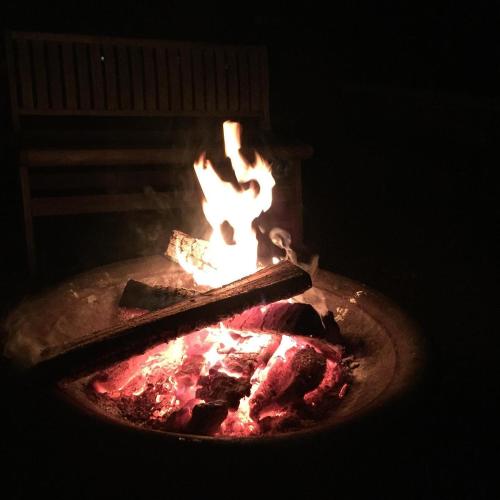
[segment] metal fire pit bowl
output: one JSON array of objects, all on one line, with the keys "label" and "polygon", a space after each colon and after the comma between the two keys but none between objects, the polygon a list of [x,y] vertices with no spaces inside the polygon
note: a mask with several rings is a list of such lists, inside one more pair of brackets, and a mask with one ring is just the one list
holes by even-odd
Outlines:
[{"label": "metal fire pit bowl", "polygon": [[[352,423],[397,400],[416,386],[424,370],[426,355],[423,339],[417,327],[395,304],[379,293],[358,282],[320,269],[313,278],[313,286],[323,292],[328,307],[333,313],[348,344],[354,346],[352,354],[354,355],[353,382],[344,398],[332,416],[311,427],[287,433],[242,438],[198,436],[149,429],[126,420],[112,411],[96,404],[86,395],[85,386],[89,377],[72,382],[60,381],[56,390],[64,400],[89,415],[130,430],[149,433],[168,439],[198,441],[221,441],[240,442],[276,440],[293,436],[300,437],[340,428],[343,424]],[[11,342],[11,350],[31,344],[30,334],[43,344],[50,344],[54,336],[74,337],[109,326],[118,321],[118,302],[124,286],[130,278],[151,284],[176,286],[184,273],[180,267],[160,255],[114,263],[82,274],[37,297],[26,301],[11,313],[7,321],[8,330],[18,336],[18,342]]]}]

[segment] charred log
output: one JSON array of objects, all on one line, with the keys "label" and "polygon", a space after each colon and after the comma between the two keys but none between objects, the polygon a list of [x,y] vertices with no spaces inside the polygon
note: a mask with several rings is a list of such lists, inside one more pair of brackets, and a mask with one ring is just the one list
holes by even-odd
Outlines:
[{"label": "charred log", "polygon": [[180,334],[213,324],[256,304],[264,304],[295,295],[311,287],[311,277],[304,271],[286,260],[276,265],[268,267],[240,280],[169,306],[163,309],[145,314],[129,321],[88,335],[75,341],[71,341],[56,347],[48,348],[41,352],[37,373],[43,375],[74,377],[84,375],[100,369],[104,369],[112,364],[144,351],[150,347],[175,337]]},{"label": "charred log", "polygon": [[290,366],[292,378],[290,383],[284,392],[280,397],[280,400],[285,401],[302,398],[308,392],[316,388],[321,382],[324,376],[326,368],[326,360],[325,356],[309,346],[300,350],[293,356]]},{"label": "charred log", "polygon": [[265,433],[288,432],[304,426],[304,420],[296,413],[291,409],[286,409],[288,410],[274,416],[266,416],[259,421],[259,427],[262,433],[267,434]]},{"label": "charred log", "polygon": [[327,332],[319,315],[316,311],[310,304],[298,303],[290,303],[286,301],[281,301],[262,307],[253,307],[225,321],[225,325],[229,328],[241,330],[287,333],[322,338],[326,338]]},{"label": "charred log", "polygon": [[241,398],[250,394],[251,384],[249,379],[238,378],[229,376],[214,369],[211,369],[208,376],[203,376],[198,379],[199,388],[196,393],[196,397],[204,400],[208,402],[223,401],[230,409],[237,409]]},{"label": "charred log", "polygon": [[212,435],[216,433],[222,423],[226,418],[228,414],[228,408],[225,402],[221,401],[212,401],[214,402],[200,403],[193,408],[191,419],[187,425],[186,430],[188,433],[204,435]]},{"label": "charred log", "polygon": [[152,311],[164,308],[196,294],[196,291],[180,288],[165,287],[159,286],[151,286],[141,282],[131,279],[127,283],[124,289],[118,305],[124,308],[137,308]]},{"label": "charred log", "polygon": [[286,359],[276,361],[266,378],[250,401],[251,415],[254,419],[258,420],[265,410],[270,411],[281,408],[291,402],[300,402],[306,393],[316,388],[321,382],[324,376],[326,368],[326,358],[311,347],[308,347],[289,352]]}]

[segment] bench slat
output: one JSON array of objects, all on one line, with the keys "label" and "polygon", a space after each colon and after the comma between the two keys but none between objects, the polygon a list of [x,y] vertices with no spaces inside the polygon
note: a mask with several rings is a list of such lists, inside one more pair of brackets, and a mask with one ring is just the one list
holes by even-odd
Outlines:
[{"label": "bench slat", "polygon": [[160,111],[165,111],[169,110],[169,91],[167,61],[167,55],[166,51],[162,48],[159,47],[154,49],[155,51],[156,68],[157,72],[158,96],[158,107]]},{"label": "bench slat", "polygon": [[162,166],[150,167],[138,169],[122,168],[114,166],[96,169],[68,168],[62,167],[55,169],[34,168],[30,170],[31,186],[32,191],[36,193],[45,192],[56,192],[63,193],[68,190],[81,192],[87,190],[97,192],[102,189],[108,192],[131,192],[139,190],[143,186],[151,186],[156,190],[174,189],[179,183],[190,178],[194,179],[194,173],[190,166],[179,167],[166,169]]},{"label": "bench slat", "polygon": [[[161,202],[156,198],[139,193],[137,194],[97,195],[89,196],[47,197],[33,198],[31,201],[32,212],[33,216],[47,216],[81,214],[134,211],[139,210],[157,210],[162,208]],[[170,208],[195,206],[199,204],[199,201],[194,199],[191,192],[191,203],[188,198],[177,202],[170,193],[157,193],[155,194],[167,201]]]},{"label": "bench slat", "polygon": [[238,66],[237,57],[235,51],[230,48],[226,53],[227,78],[228,82],[228,89],[229,111],[239,111],[239,89]]},{"label": "bench slat", "polygon": [[91,84],[93,100],[93,104],[96,109],[101,110],[105,109],[104,101],[105,101],[104,83],[103,72],[103,57],[100,46],[95,44],[90,47],[90,60],[91,80]]},{"label": "bench slat", "polygon": [[204,71],[206,83],[206,109],[208,113],[215,111],[216,107],[216,79],[215,58],[215,54],[213,49],[204,49],[203,54]]},{"label": "bench slat", "polygon": [[106,95],[106,109],[112,111],[119,109],[118,102],[117,72],[117,65],[115,51],[113,46],[109,44],[105,44],[102,49],[103,57],[104,72]]},{"label": "bench slat", "polygon": [[192,52],[193,72],[194,101],[194,108],[199,111],[205,111],[205,81],[203,75],[203,54],[201,48],[194,48]]},{"label": "bench slat", "polygon": [[223,48],[216,48],[215,51],[216,77],[217,89],[217,109],[221,111],[225,111],[229,108],[228,103],[227,77],[225,56]]},{"label": "bench slat", "polygon": [[90,86],[90,72],[88,52],[88,46],[83,44],[76,44],[75,50],[77,67],[77,76],[79,100],[79,109],[91,109]]},{"label": "bench slat", "polygon": [[192,65],[191,54],[188,48],[182,46],[179,52],[180,56],[181,82],[182,80],[182,109],[186,111],[190,111],[194,109],[193,106],[193,88]]},{"label": "bench slat", "polygon": [[67,150],[61,149],[50,150],[46,149],[34,149],[22,150],[20,153],[20,161],[23,165],[31,167],[87,166],[126,165],[138,166],[143,165],[164,165],[174,162],[184,162],[185,164],[192,165],[195,159],[196,153],[187,151],[181,148],[161,149],[148,149],[144,148],[136,149],[71,149]]},{"label": "bench slat", "polygon": [[151,47],[144,47],[143,50],[144,66],[145,88],[145,110],[157,110],[157,84],[154,51]]},{"label": "bench slat", "polygon": [[239,95],[240,111],[247,111],[250,109],[249,82],[249,66],[248,53],[245,51],[238,51],[239,86]]},{"label": "bench slat", "polygon": [[[171,147],[173,148],[140,148],[134,149],[130,148],[114,149],[105,148],[87,149],[29,149],[20,151],[20,163],[29,167],[90,166],[125,165],[137,166],[174,164],[187,165],[192,165],[197,158],[198,152],[193,150]],[[284,160],[291,159],[307,159],[314,153],[310,146],[300,144],[291,146],[278,144],[259,149],[259,153],[268,158],[276,157]]]},{"label": "bench slat", "polygon": [[249,79],[250,87],[250,109],[253,111],[258,111],[262,109],[261,107],[262,103],[261,98],[261,90],[260,86],[261,78],[260,65],[259,54],[252,50],[249,55],[249,71],[250,75]]},{"label": "bench slat", "polygon": [[[140,193],[73,196],[47,197],[38,197],[32,198],[32,216],[46,216],[79,214],[133,211],[138,210],[162,210],[166,205],[170,209],[186,209],[199,208],[200,200],[197,196],[193,196],[193,190],[187,191],[158,191],[151,195]],[[289,208],[289,201],[291,194],[291,188],[285,188],[276,192],[273,202],[273,207],[278,208],[282,206]]]},{"label": "bench slat", "polygon": [[181,91],[180,68],[180,57],[179,52],[177,48],[168,48],[168,64],[170,87],[170,109],[173,111],[179,111],[182,109],[181,100]]},{"label": "bench slat", "polygon": [[77,110],[77,104],[76,77],[74,55],[74,48],[72,43],[64,43],[62,46],[63,70],[64,80],[65,106],[68,109],[73,110]]},{"label": "bench slat", "polygon": [[141,111],[144,110],[144,82],[143,75],[144,73],[143,60],[140,47],[130,47],[130,59],[131,67],[132,85],[133,109]]},{"label": "bench slat", "polygon": [[120,110],[131,110],[132,108],[131,72],[129,54],[126,47],[119,46],[117,49],[117,58],[118,64],[117,71],[119,86],[119,92]]},{"label": "bench slat", "polygon": [[264,128],[270,129],[269,107],[268,104],[269,100],[268,73],[268,58],[266,50],[261,50],[259,59],[260,75],[260,87],[261,91],[260,108],[263,114],[263,119],[262,119]]},{"label": "bench slat", "polygon": [[63,107],[62,70],[61,72],[62,65],[60,49],[60,45],[54,42],[47,42],[47,51],[49,74],[50,79],[49,88],[51,105],[52,109],[62,109]]},{"label": "bench slat", "polygon": [[17,40],[17,54],[19,74],[21,82],[21,105],[23,109],[30,110],[34,108],[33,91],[33,78],[31,68],[31,63],[30,44],[25,40]]},{"label": "bench slat", "polygon": [[45,42],[37,40],[32,42],[33,48],[33,64],[35,81],[36,95],[36,107],[40,109],[48,109],[49,107],[48,93],[47,76],[47,65],[45,55]]}]

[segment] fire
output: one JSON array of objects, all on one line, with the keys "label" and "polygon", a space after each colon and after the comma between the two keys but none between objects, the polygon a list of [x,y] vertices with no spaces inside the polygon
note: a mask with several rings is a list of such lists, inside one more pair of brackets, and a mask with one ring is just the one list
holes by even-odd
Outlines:
[{"label": "fire", "polygon": [[[257,152],[254,164],[249,164],[241,154],[241,124],[227,120],[223,125],[223,133],[226,155],[230,160],[236,178],[239,184],[238,188],[231,183],[222,180],[203,153],[193,166],[204,195],[203,208],[204,214],[212,229],[209,245],[203,259],[209,264],[197,268],[180,252],[177,256],[178,260],[186,271],[192,274],[196,284],[218,287],[253,273],[258,269],[257,254],[258,241],[252,223],[261,213],[270,209],[272,202],[272,192],[275,182],[271,172],[271,167]],[[227,243],[222,232],[223,223],[229,223],[233,230],[233,242]]]},{"label": "fire", "polygon": [[[341,362],[342,350],[326,343],[299,336],[230,328],[230,320],[202,329],[153,348],[142,355],[133,357],[94,377],[89,384],[94,393],[112,403],[124,417],[143,425],[164,430],[192,434],[242,437],[285,431],[310,425],[328,413],[345,392],[345,373]],[[257,253],[258,242],[252,223],[262,213],[271,207],[274,181],[269,164],[257,153],[254,164],[249,164],[241,154],[241,127],[238,123],[226,121],[223,125],[225,153],[230,160],[238,186],[222,180],[203,154],[193,166],[204,195],[203,212],[212,229],[212,233],[200,264],[195,265],[181,252],[182,245],[176,246],[177,260],[199,285],[218,287],[255,272],[258,268]],[[290,235],[276,228],[270,232],[271,241],[286,251],[287,257],[294,260]],[[221,229],[226,222],[234,231],[233,242],[227,243]],[[255,309],[263,316],[269,312],[270,305],[263,305]]]},{"label": "fire", "polygon": [[[306,422],[322,416],[321,411],[315,416],[316,407],[322,400],[333,402],[341,397],[343,370],[340,363],[340,355],[337,351],[320,347],[304,337],[235,330],[221,325],[203,329],[152,348],[142,355],[133,357],[96,376],[91,380],[90,387],[99,397],[114,403],[123,415],[128,419],[150,427],[173,431],[224,436],[251,436],[280,430],[279,425],[287,425],[287,418],[301,410]],[[309,351],[326,362],[326,367],[319,371],[315,386],[294,394],[293,399],[286,397],[288,387],[296,385],[297,373],[293,367],[298,353]],[[192,423],[197,408],[218,409],[217,404],[223,411],[222,416],[212,413],[205,415],[200,429]]]}]

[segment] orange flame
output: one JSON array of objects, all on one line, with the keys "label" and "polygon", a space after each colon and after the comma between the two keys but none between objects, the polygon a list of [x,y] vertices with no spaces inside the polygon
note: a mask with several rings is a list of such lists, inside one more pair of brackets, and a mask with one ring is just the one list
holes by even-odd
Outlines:
[{"label": "orange flame", "polygon": [[[223,132],[226,156],[230,159],[238,184],[249,183],[249,187],[245,189],[238,189],[232,184],[221,179],[203,153],[193,166],[204,195],[203,212],[212,229],[209,245],[203,259],[209,264],[199,268],[193,265],[180,252],[177,256],[179,262],[186,271],[192,274],[197,284],[218,287],[253,273],[257,270],[257,249],[258,243],[252,223],[261,213],[268,210],[272,203],[272,190],[275,184],[270,165],[256,152],[255,164],[249,164],[241,154],[241,124],[227,120],[223,125]],[[222,231],[222,226],[226,221],[234,230],[234,244],[226,243]]]}]

